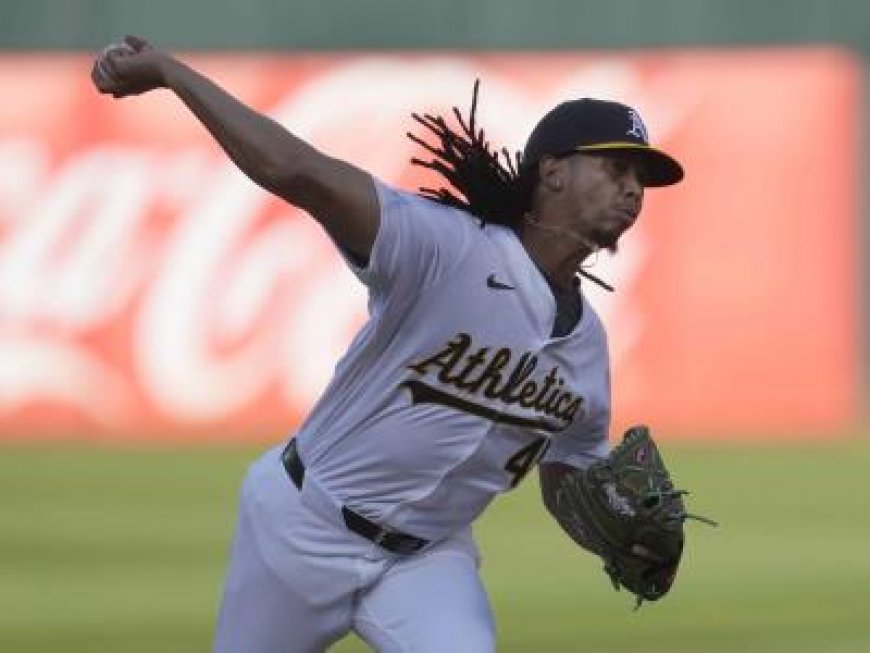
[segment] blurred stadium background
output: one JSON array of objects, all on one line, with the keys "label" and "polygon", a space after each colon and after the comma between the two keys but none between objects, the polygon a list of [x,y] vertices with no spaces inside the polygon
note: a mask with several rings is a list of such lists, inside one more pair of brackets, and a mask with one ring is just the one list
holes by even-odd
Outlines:
[{"label": "blurred stadium background", "polygon": [[[612,592],[595,559],[580,554],[539,509],[535,480],[496,502],[477,527],[503,651],[861,652],[870,650],[870,519],[867,328],[867,58],[870,53],[870,4],[861,0],[672,0],[278,1],[0,0],[0,574],[0,652],[208,651],[239,484],[246,466],[265,445],[285,439],[305,413],[364,313],[365,297],[316,228],[297,212],[268,198],[233,169],[194,120],[165,93],[116,103],[91,91],[88,74],[95,50],[132,32],[183,54],[191,63],[319,146],[410,189],[428,180],[409,167],[411,112],[468,108],[473,80],[482,78],[480,119],[492,141],[518,150],[535,119],[560,99],[592,94],[638,105],[654,140],[686,162],[688,180],[678,189],[650,193],[644,216],[616,258],[599,260],[594,270],[618,287],[611,297],[591,291],[612,335],[616,432],[631,421],[649,421],[660,435],[679,482],[693,490],[692,508],[722,521],[720,530],[693,527],[680,581],[668,599],[632,614],[630,597]],[[366,650],[352,638],[335,650]]]}]

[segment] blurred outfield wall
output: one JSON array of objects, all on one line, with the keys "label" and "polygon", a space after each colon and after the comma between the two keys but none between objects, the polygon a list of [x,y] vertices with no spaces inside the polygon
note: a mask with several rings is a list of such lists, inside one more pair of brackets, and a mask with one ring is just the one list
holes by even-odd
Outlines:
[{"label": "blurred outfield wall", "polygon": [[430,48],[544,49],[611,48],[687,45],[758,45],[808,43],[835,43],[870,52],[870,3],[862,0],[572,0],[148,0],[4,0],[0,1],[0,46],[8,49],[37,48],[70,49],[101,47],[107,38],[138,31],[169,47],[205,49],[409,49]]},{"label": "blurred outfield wall", "polygon": [[[237,48],[256,52],[190,54],[190,62],[322,148],[410,189],[432,181],[406,164],[415,151],[402,134],[413,127],[410,112],[467,106],[474,77],[483,77],[481,119],[493,141],[518,149],[537,117],[562,98],[588,94],[623,100],[640,107],[655,140],[686,161],[688,182],[678,189],[651,192],[643,219],[614,259],[601,260],[594,270],[618,286],[613,296],[591,291],[612,335],[616,426],[643,418],[668,435],[827,436],[855,428],[862,420],[861,245],[861,52],[849,25],[831,6],[861,8],[862,3],[806,3],[802,12],[783,12],[785,3],[621,3],[591,9],[590,3],[535,3],[541,16],[521,26],[515,21],[528,14],[526,3],[422,3],[412,17],[406,3],[251,3],[221,10],[191,2],[175,7],[118,2],[2,3],[0,85],[6,100],[0,107],[0,437],[52,437],[72,433],[107,439],[275,437],[296,425],[328,377],[337,357],[364,315],[364,294],[311,221],[247,183],[178,104],[164,93],[119,103],[95,95],[88,82],[90,56],[67,49],[93,49],[127,31],[181,48]],[[685,48],[688,43],[749,40],[750,33],[791,45],[787,48]],[[421,47],[463,47],[462,51],[371,51],[413,46],[403,40],[426,24]],[[837,46],[798,45],[815,28]],[[365,52],[313,53],[278,51],[359,48]],[[370,11],[351,30],[346,21],[364,6]],[[567,18],[575,19],[574,41],[567,42]],[[600,27],[588,45],[583,39],[592,23]],[[633,48],[589,50],[592,44]],[[502,48],[479,53],[474,45]]]}]

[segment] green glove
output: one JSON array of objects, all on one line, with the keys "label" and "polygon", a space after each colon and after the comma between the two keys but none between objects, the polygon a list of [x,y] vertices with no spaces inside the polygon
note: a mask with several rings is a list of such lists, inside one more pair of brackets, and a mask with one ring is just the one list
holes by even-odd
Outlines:
[{"label": "green glove", "polygon": [[557,503],[572,523],[571,536],[584,548],[604,559],[604,568],[616,589],[624,587],[636,595],[638,608],[644,600],[657,600],[667,593],[673,584],[684,546],[684,521],[690,517],[715,526],[713,521],[687,513],[682,497],[688,492],[675,489],[661,455],[646,426],[635,426],[626,431],[622,442],[606,458],[575,474],[566,475],[557,493]]}]

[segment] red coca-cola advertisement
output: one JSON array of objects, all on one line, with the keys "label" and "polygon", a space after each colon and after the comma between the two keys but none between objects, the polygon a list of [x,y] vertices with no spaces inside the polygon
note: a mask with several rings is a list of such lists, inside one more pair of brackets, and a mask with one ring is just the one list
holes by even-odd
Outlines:
[{"label": "red coca-cola advertisement", "polygon": [[[519,150],[537,118],[562,99],[592,95],[619,100],[638,107],[655,141],[686,163],[687,182],[673,189],[649,191],[643,217],[614,257],[603,257],[590,269],[616,286],[616,292],[589,291],[609,330],[613,365],[614,427],[645,420],[665,437],[787,437],[839,433],[857,420],[856,201],[858,70],[852,57],[835,49],[603,54],[194,55],[184,59],[241,98],[322,149],[409,190],[434,180],[408,162],[419,151],[404,133],[415,128],[411,113],[468,109],[474,79],[482,79],[479,119],[492,143]],[[366,316],[364,289],[346,269],[314,221],[246,180],[177,99],[165,91],[120,101],[96,94],[89,81],[90,55],[4,55],[0,59],[0,85],[14,101],[0,103],[0,439],[66,438],[179,440],[278,439],[293,431],[326,383],[342,351]]]}]

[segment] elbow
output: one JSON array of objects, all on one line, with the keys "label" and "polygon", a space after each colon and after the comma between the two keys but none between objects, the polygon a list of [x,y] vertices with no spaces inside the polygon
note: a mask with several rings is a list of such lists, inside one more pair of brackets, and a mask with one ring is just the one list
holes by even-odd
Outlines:
[{"label": "elbow", "polygon": [[268,159],[264,158],[253,168],[250,177],[259,185],[272,192],[281,185],[283,178],[292,177],[278,159],[271,158]]},{"label": "elbow", "polygon": [[321,183],[315,166],[310,162],[290,161],[276,157],[263,163],[258,171],[258,178],[254,180],[265,189],[298,207],[310,211],[320,193],[319,187]]},{"label": "elbow", "polygon": [[254,182],[268,191],[298,205],[303,201],[306,195],[316,191],[317,180],[321,174],[322,162],[322,155],[310,146],[281,131],[261,135],[258,140],[245,146],[228,150],[231,157],[242,171]]},{"label": "elbow", "polygon": [[293,193],[304,187],[305,174],[301,167],[295,162],[284,160],[278,155],[266,157],[259,162],[252,177],[254,181],[266,189],[276,194]]}]

